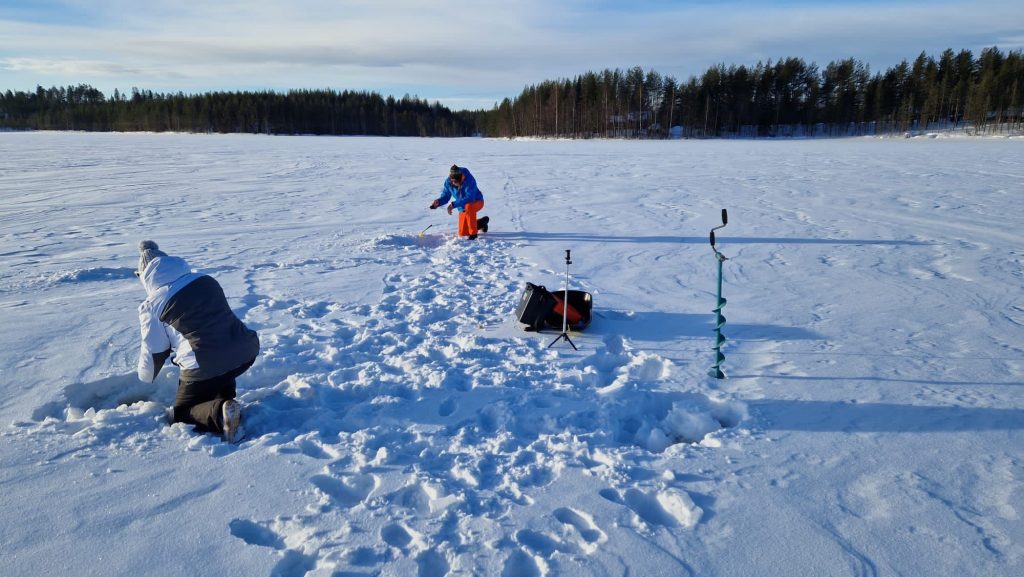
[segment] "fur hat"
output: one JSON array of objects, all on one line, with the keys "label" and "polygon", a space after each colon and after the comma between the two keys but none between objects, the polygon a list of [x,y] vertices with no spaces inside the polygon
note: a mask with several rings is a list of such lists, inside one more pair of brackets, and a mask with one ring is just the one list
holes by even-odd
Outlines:
[{"label": "fur hat", "polygon": [[167,256],[166,253],[162,252],[154,241],[148,240],[144,240],[139,243],[140,255],[137,272],[137,276],[142,276],[146,268],[151,261],[159,257]]}]

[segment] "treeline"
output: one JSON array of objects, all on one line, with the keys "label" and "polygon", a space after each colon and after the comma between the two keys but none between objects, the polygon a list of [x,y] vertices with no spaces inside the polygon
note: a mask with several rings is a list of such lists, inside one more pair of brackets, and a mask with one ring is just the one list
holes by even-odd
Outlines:
[{"label": "treeline", "polygon": [[400,99],[367,92],[320,90],[296,90],[285,93],[271,92],[216,92],[197,95],[161,94],[135,89],[128,95],[115,90],[111,97],[88,85],[66,87],[38,88],[33,92],[0,92],[0,127],[12,129],[110,131],[174,131],[208,133],[238,133],[409,136],[465,136],[475,134],[474,120],[465,114],[457,114],[439,104],[406,95]]},{"label": "treeline", "polygon": [[701,76],[682,81],[637,67],[627,70],[606,70],[526,87],[520,95],[476,116],[480,132],[493,136],[508,137],[626,138],[860,135],[962,127],[981,133],[999,130],[1021,130],[1024,95],[1024,58],[1021,51],[1002,52],[997,48],[987,48],[977,58],[969,51],[945,50],[938,59],[923,53],[912,62],[905,61],[883,72],[871,73],[867,65],[852,58],[829,63],[824,69],[795,57],[753,66],[712,66]]},{"label": "treeline", "polygon": [[995,47],[984,49],[977,58],[969,51],[945,50],[937,59],[922,52],[913,62],[904,61],[883,72],[872,73],[867,65],[852,58],[829,63],[824,69],[796,57],[749,66],[719,65],[683,82],[640,67],[595,72],[526,87],[518,97],[505,99],[491,110],[453,112],[442,105],[407,96],[397,99],[369,92],[321,90],[297,90],[286,92],[218,92],[195,95],[161,94],[134,89],[128,95],[115,90],[111,97],[87,85],[0,93],[0,128],[49,130],[231,132],[292,134],[412,136],[464,136],[479,134],[496,137],[639,138],[749,136],[836,136],[890,133],[962,127],[977,133],[1024,129],[1024,53],[1018,50],[1004,53]]}]

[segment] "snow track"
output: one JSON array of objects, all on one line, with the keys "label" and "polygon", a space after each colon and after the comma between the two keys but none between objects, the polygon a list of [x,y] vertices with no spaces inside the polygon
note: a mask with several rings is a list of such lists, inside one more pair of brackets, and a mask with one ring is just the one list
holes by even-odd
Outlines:
[{"label": "snow track", "polygon": [[[531,494],[557,482],[566,470],[594,464],[579,455],[600,451],[611,465],[621,461],[615,455],[635,441],[653,444],[658,451],[677,441],[698,441],[723,426],[708,412],[711,401],[699,395],[674,395],[684,414],[707,422],[680,427],[685,432],[671,439],[644,415],[648,407],[669,402],[654,399],[642,410],[626,411],[610,390],[665,382],[670,362],[631,350],[618,336],[591,354],[605,361],[584,357],[565,364],[541,336],[510,338],[492,335],[509,322],[522,283],[514,272],[522,270],[510,243],[485,236],[475,243],[432,235],[424,238],[386,236],[373,240],[365,250],[399,266],[384,277],[381,300],[375,305],[350,307],[341,303],[307,303],[282,310],[260,305],[249,311],[254,322],[296,327],[276,332],[252,378],[258,381],[299,367],[274,386],[245,393],[241,399],[252,405],[248,427],[255,439],[244,450],[268,449],[277,454],[300,454],[327,462],[312,479],[311,511],[357,510],[360,520],[321,536],[322,545],[283,556],[281,572],[292,571],[298,557],[334,571],[414,563],[420,575],[446,575],[452,567],[467,570],[471,560],[460,556],[469,535],[481,533],[500,550],[516,543],[502,564],[503,575],[548,574],[558,563],[555,554],[594,554],[608,538],[588,513],[562,507],[548,513],[564,525],[567,537],[525,529],[509,533],[502,521],[515,509],[535,504]],[[693,527],[701,514],[684,493],[651,495],[628,493],[621,506],[638,510],[640,526]],[[252,519],[236,521],[241,527],[268,527],[273,521]],[[257,545],[284,539],[257,537]]]},{"label": "snow track", "polygon": [[[563,556],[595,555],[609,538],[589,511],[574,508],[532,509],[553,528],[545,531],[506,528],[504,520],[516,509],[535,505],[533,494],[557,483],[566,471],[584,471],[615,487],[625,479],[615,472],[637,446],[659,453],[675,443],[694,443],[743,419],[743,405],[717,402],[673,382],[671,361],[633,348],[626,338],[613,335],[594,340],[596,348],[571,356],[546,348],[552,335],[517,335],[512,316],[528,265],[515,259],[515,244],[485,235],[474,243],[445,233],[421,237],[386,234],[361,246],[362,257],[387,265],[378,302],[370,305],[330,301],[303,301],[270,296],[282,275],[307,274],[311,268],[329,275],[337,263],[322,259],[254,266],[245,276],[244,318],[264,334],[261,361],[240,379],[240,400],[246,407],[247,440],[237,450],[206,436],[190,437],[186,426],[175,425],[169,434],[213,456],[225,457],[237,451],[306,459],[315,472],[308,477],[306,512],[269,518],[234,518],[229,532],[248,545],[273,550],[280,558],[271,574],[294,576],[380,567],[413,567],[423,577],[474,572],[472,556],[462,555],[474,534],[505,554],[487,562],[486,570],[511,575],[552,574]],[[124,450],[146,436],[162,436],[162,405],[172,398],[171,370],[157,384],[139,386],[132,375],[66,387],[62,398],[36,410],[37,431],[65,431],[92,439],[85,453]],[[702,512],[682,489],[608,489],[599,494],[633,520],[626,525],[644,533],[659,528],[693,528]],[[112,428],[135,429],[128,437]],[[345,518],[336,528],[330,518]]]}]

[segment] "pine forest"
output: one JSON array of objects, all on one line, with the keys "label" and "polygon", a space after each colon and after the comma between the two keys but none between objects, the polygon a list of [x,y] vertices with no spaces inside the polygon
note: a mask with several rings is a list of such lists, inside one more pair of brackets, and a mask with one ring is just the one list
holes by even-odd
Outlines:
[{"label": "pine forest", "polygon": [[0,128],[22,130],[126,131],[455,137],[459,136],[647,139],[729,137],[845,136],[956,129],[977,133],[1021,132],[1024,119],[1024,51],[1002,52],[996,47],[983,49],[977,57],[969,50],[946,50],[937,58],[924,53],[879,73],[853,58],[831,62],[823,68],[795,57],[744,66],[719,64],[684,81],[639,67],[588,72],[571,79],[550,80],[525,87],[518,96],[506,98],[489,110],[457,111],[408,94],[400,99],[371,92],[312,90],[162,94],[136,88],[108,96],[88,85],[36,88],[34,92],[0,92]]}]

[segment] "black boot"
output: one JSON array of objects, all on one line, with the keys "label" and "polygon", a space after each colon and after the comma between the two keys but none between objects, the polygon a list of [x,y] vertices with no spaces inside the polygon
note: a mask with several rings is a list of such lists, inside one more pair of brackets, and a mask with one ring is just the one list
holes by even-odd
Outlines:
[{"label": "black boot", "polygon": [[488,231],[489,216],[481,217],[477,222],[478,228],[478,232],[485,233]]}]

